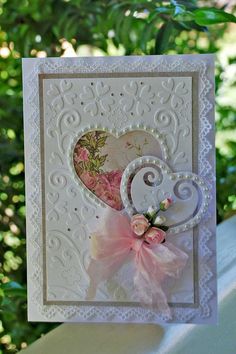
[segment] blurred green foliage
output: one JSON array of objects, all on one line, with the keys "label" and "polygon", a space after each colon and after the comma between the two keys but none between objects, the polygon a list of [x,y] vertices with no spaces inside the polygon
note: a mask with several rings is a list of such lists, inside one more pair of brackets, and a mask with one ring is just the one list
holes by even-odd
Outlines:
[{"label": "blurred green foliage", "polygon": [[218,222],[236,213],[236,100],[236,44],[234,8],[219,8],[224,1],[207,1],[207,8],[202,6],[203,1],[185,0],[174,1],[109,0],[0,0],[0,178],[0,307],[0,353],[14,353],[35,340],[42,334],[52,329],[55,325],[44,323],[28,323],[26,316],[26,282],[24,174],[22,104],[21,57],[59,56],[74,53],[87,55],[92,54],[108,55],[133,54],[217,53],[216,77],[217,177],[217,202]]}]

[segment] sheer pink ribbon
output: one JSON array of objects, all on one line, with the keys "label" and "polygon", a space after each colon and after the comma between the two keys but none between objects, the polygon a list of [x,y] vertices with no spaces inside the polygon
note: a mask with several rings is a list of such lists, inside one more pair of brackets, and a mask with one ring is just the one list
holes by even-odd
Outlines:
[{"label": "sheer pink ribbon", "polygon": [[188,258],[187,254],[166,241],[165,243],[153,246],[138,238],[131,229],[129,218],[120,212],[113,212],[112,210],[109,214],[101,230],[91,235],[91,253],[92,259],[88,268],[88,274],[90,278],[90,284],[87,299],[90,300],[94,298],[97,286],[103,281],[107,280],[117,272],[119,268],[123,265],[130,252],[134,252],[135,272],[133,281],[137,294],[137,299],[141,304],[155,308],[169,317],[171,317],[170,311],[165,293],[162,289],[161,284],[167,276],[177,278],[186,264]]}]

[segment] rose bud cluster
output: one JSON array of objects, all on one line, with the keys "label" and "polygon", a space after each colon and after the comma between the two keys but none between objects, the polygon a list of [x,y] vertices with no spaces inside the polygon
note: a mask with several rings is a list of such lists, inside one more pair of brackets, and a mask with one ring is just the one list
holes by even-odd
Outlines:
[{"label": "rose bud cluster", "polygon": [[136,214],[132,216],[130,224],[132,230],[136,236],[144,239],[148,243],[152,245],[160,244],[165,241],[166,232],[169,228],[165,225],[166,219],[164,216],[158,215],[159,211],[165,211],[173,204],[173,200],[171,198],[167,198],[161,201],[159,205],[159,209],[153,205],[149,207],[146,213],[142,214]]}]

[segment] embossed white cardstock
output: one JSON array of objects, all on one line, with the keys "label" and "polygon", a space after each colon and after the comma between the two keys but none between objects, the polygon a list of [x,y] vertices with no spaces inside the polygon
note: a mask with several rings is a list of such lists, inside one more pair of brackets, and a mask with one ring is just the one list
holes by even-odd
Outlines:
[{"label": "embossed white cardstock", "polygon": [[[215,223],[215,168],[214,145],[214,57],[210,55],[175,55],[171,56],[62,58],[23,59],[25,153],[28,277],[28,317],[30,321],[79,322],[217,323]],[[90,264],[94,258],[94,247],[98,258],[98,246],[93,239],[100,229],[108,227],[110,240],[121,226],[109,223],[109,215],[119,215],[129,221],[138,214],[149,223],[141,237],[133,234],[130,251],[110,277],[102,276],[91,296]],[[159,250],[175,250],[186,260],[177,277],[172,277],[170,269],[162,271],[171,274],[160,283],[168,309],[168,316],[157,306],[145,306],[139,298],[136,287],[138,281],[146,281],[146,287],[140,291],[149,296],[149,282],[144,279],[137,279],[138,257],[141,247],[146,247],[155,257]],[[156,211],[163,200],[171,200],[171,207],[157,211],[164,240],[153,246],[148,241],[146,232],[156,225],[147,212],[152,206]],[[166,258],[160,254],[160,269],[164,269]],[[117,249],[112,249],[110,263]],[[105,251],[109,241],[101,244]],[[154,295],[151,303],[157,302]],[[157,294],[160,285],[157,281]]]}]

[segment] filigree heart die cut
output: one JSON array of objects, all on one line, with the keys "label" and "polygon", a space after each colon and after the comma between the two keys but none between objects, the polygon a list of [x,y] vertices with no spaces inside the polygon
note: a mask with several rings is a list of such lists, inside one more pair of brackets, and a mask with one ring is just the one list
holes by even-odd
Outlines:
[{"label": "filigree heart die cut", "polygon": [[122,201],[127,213],[131,216],[134,214],[145,212],[151,206],[158,208],[160,202],[166,198],[171,197],[174,201],[173,207],[165,211],[160,211],[158,215],[164,215],[168,221],[165,226],[169,226],[168,233],[177,233],[188,230],[198,224],[208,209],[210,198],[209,188],[204,180],[199,176],[193,173],[187,171],[174,173],[164,161],[156,157],[150,156],[143,156],[132,161],[126,168],[122,176],[121,185],[121,195]]},{"label": "filigree heart die cut", "polygon": [[73,166],[77,182],[97,201],[114,209],[119,210],[123,210],[123,205],[120,193],[120,185],[123,172],[129,163],[138,157],[150,154],[150,155],[167,158],[167,149],[163,137],[156,131],[149,132],[144,129],[133,128],[128,131],[123,131],[114,135],[113,133],[102,130],[90,130],[77,138],[73,145]]}]

